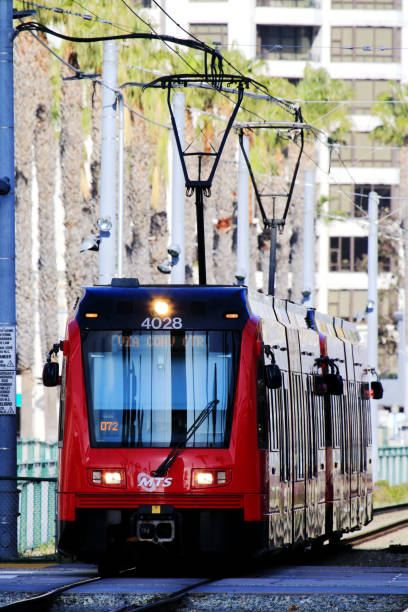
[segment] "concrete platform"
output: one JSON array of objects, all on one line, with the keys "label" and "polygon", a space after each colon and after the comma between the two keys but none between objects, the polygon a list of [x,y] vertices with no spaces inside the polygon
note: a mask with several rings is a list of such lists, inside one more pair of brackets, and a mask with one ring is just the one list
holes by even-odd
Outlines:
[{"label": "concrete platform", "polygon": [[[384,567],[375,568],[369,567],[292,566],[266,569],[240,577],[223,579],[207,585],[201,586],[195,591],[201,593],[293,594],[327,593],[332,594],[359,594],[408,595],[408,568]],[[0,570],[0,602],[4,595],[18,594],[19,598],[23,595],[39,593],[97,575],[95,565],[54,565],[43,567],[6,567],[4,563]],[[126,577],[105,578],[92,583],[71,589],[68,594],[132,594],[139,595],[171,593],[200,581],[200,577]]]}]

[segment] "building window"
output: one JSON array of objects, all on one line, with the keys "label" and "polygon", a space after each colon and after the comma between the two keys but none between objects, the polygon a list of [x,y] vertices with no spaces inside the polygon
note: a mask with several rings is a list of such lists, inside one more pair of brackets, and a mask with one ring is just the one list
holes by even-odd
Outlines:
[{"label": "building window", "polygon": [[318,32],[318,28],[310,26],[281,26],[257,25],[257,54],[267,59],[278,60],[278,59],[289,60],[302,60],[319,59],[312,56],[312,48],[313,42]]},{"label": "building window", "polygon": [[210,44],[220,44],[223,46],[228,46],[228,24],[220,24],[208,23],[204,24],[200,23],[191,23],[189,26],[189,31],[201,40],[206,42]]},{"label": "building window", "polygon": [[346,136],[345,140],[337,147],[333,146],[331,162],[333,166],[341,166],[345,165],[363,167],[390,167],[398,165],[398,160],[397,151],[393,148],[372,139],[369,132],[349,132]]},{"label": "building window", "polygon": [[378,207],[379,213],[387,214],[390,212],[391,200],[391,186],[387,185],[355,185],[354,202],[354,213],[356,217],[359,217],[368,215],[368,205],[369,193],[374,190],[379,195],[379,203]]},{"label": "building window", "polygon": [[315,8],[320,8],[320,0],[256,0],[256,6],[261,7],[292,7]]},{"label": "building window", "polygon": [[392,196],[397,198],[397,187],[389,185],[360,184],[354,185],[333,185],[330,187],[329,206],[331,214],[336,214],[359,217],[365,217],[368,213],[368,195],[370,191],[374,191],[380,196],[379,201],[379,215],[384,214],[388,214],[392,209]]},{"label": "building window", "polygon": [[401,9],[401,0],[332,0],[331,5],[331,9],[371,9],[384,10]]},{"label": "building window", "polygon": [[370,114],[372,103],[377,100],[378,96],[382,93],[389,90],[390,84],[388,80],[375,80],[353,79],[353,80],[344,80],[345,85],[350,85],[353,91],[354,99],[351,103],[350,108],[353,113],[357,113]]},{"label": "building window", "polygon": [[399,62],[401,57],[400,28],[374,27],[333,27],[331,30],[331,42],[332,46],[331,55],[331,60],[336,62],[349,62],[353,61],[364,62]]},{"label": "building window", "polygon": [[330,257],[330,271],[367,271],[367,266],[368,242],[368,237],[331,237],[329,253]]},{"label": "building window", "polygon": [[328,310],[330,315],[340,317],[351,321],[355,320],[357,314],[365,312],[367,299],[367,291],[363,290],[333,290],[328,292]]}]

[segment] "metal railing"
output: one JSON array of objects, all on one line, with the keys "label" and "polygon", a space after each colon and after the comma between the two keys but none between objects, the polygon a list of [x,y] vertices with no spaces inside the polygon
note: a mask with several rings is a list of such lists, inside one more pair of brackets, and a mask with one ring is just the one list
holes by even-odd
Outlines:
[{"label": "metal railing", "polygon": [[403,446],[399,447],[378,447],[378,480],[382,480],[386,481],[391,485],[396,485],[408,482],[408,446]]},{"label": "metal railing", "polygon": [[7,513],[16,516],[17,522],[8,532],[11,555],[21,557],[48,558],[55,555],[56,517],[57,461],[57,443],[19,440],[17,444],[17,478],[4,477],[0,474],[2,502],[2,507],[8,508]]}]

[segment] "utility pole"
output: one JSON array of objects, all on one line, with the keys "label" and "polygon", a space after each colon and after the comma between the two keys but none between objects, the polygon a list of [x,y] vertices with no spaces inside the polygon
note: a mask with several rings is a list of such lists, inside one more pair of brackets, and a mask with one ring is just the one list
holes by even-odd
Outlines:
[{"label": "utility pole", "polygon": [[115,275],[115,245],[116,223],[116,94],[117,62],[117,44],[113,41],[104,41],[103,71],[102,114],[102,129],[100,203],[100,218],[98,222],[101,240],[99,246],[99,284],[108,286]]},{"label": "utility pole", "polygon": [[1,216],[0,231],[0,270],[1,288],[0,311],[0,476],[4,479],[0,480],[0,558],[7,560],[17,557],[17,517],[18,505],[16,475],[16,348],[15,261],[15,218],[14,165],[14,101],[13,78],[13,0],[0,0],[0,81],[3,93],[0,108],[0,212]]},{"label": "utility pole", "polygon": [[[370,192],[368,203],[369,232],[368,241],[368,285],[367,308],[368,340],[367,338],[367,363],[369,367],[374,368],[377,372],[378,364],[378,301],[377,288],[378,266],[378,196],[376,192]],[[378,405],[376,400],[371,399],[372,423],[372,451],[373,481],[375,482],[377,478],[378,468]]]},{"label": "utility pole", "polygon": [[[171,240],[172,246],[178,247],[180,251],[178,257],[171,256],[174,263],[171,270],[171,284],[185,284],[185,218],[184,214],[185,202],[185,180],[176,141],[174,129],[172,132],[172,207]],[[175,91],[173,96],[172,103],[174,117],[176,124],[181,147],[184,151],[185,141],[185,94],[180,91]]]},{"label": "utility pole", "polygon": [[117,274],[120,279],[123,273],[123,225],[124,203],[124,101],[122,92],[120,91],[117,98],[119,109],[119,119],[118,154],[118,235],[117,258]]},{"label": "utility pole", "polygon": [[406,356],[405,331],[404,311],[398,311],[394,313],[394,317],[397,323],[398,347],[398,381],[400,392],[402,391],[402,400],[400,400],[400,405],[402,404],[404,408],[404,412],[407,413],[408,407],[408,382],[406,378],[407,361]]},{"label": "utility pole", "polygon": [[303,249],[303,279],[302,302],[306,307],[310,308],[314,306],[314,246],[315,242],[314,221],[314,172],[311,170],[306,170],[304,174],[304,208]]},{"label": "utility pole", "polygon": [[[235,276],[240,285],[248,284],[249,266],[249,174],[245,159],[241,147],[239,147],[238,178],[238,199],[237,222],[237,266]],[[243,146],[247,156],[249,155],[249,137],[243,134]]]}]

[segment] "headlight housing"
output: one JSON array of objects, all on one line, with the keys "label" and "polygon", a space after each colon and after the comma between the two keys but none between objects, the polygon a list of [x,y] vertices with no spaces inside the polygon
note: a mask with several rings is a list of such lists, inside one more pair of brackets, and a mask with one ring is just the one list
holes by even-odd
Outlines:
[{"label": "headlight housing", "polygon": [[99,486],[119,488],[126,488],[126,475],[124,469],[115,469],[110,468],[108,469],[88,469],[88,482],[93,485]]},{"label": "headlight housing", "polygon": [[192,488],[200,488],[224,486],[228,485],[232,479],[232,471],[230,468],[216,469],[200,469],[194,468],[192,471]]}]

